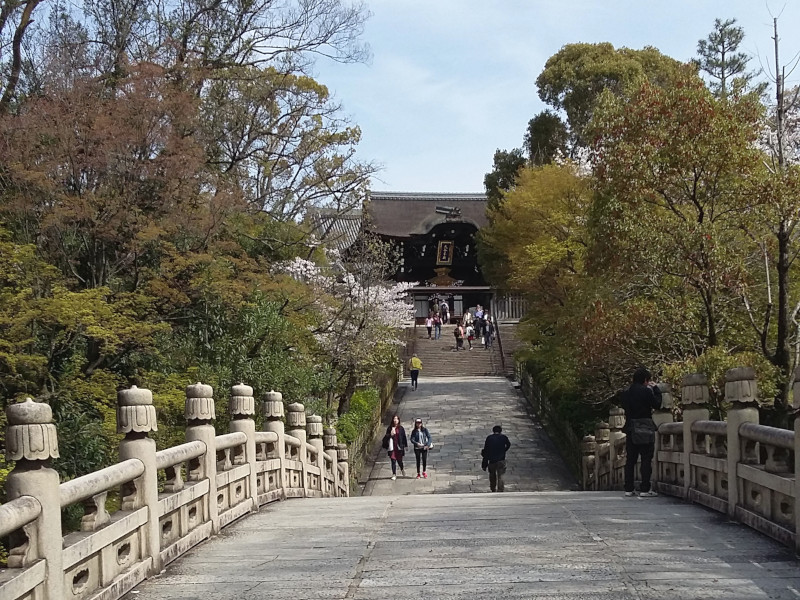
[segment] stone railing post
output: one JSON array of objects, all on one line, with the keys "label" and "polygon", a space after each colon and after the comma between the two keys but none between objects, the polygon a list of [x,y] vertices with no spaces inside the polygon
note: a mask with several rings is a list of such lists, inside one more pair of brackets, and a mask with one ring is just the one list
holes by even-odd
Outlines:
[{"label": "stone railing post", "polygon": [[325,452],[331,459],[331,465],[333,476],[333,496],[338,496],[339,471],[338,470],[338,456],[337,443],[338,443],[336,431],[333,427],[324,428],[324,434],[323,439]]},{"label": "stone railing post", "polygon": [[324,478],[325,469],[324,458],[323,428],[322,417],[315,415],[311,415],[307,417],[307,434],[309,439],[309,443],[317,450],[316,463],[320,471],[319,484],[319,491],[324,492],[325,485]]},{"label": "stone railing post", "polygon": [[344,479],[346,491],[346,496],[349,497],[350,493],[350,484],[349,459],[349,453],[347,444],[343,443],[339,443],[337,446],[337,459],[338,463],[343,465],[343,471],[342,478]]},{"label": "stone railing post", "polygon": [[654,411],[652,417],[657,429],[655,439],[655,448],[653,462],[653,475],[652,486],[654,490],[658,491],[658,483],[661,476],[661,468],[659,462],[659,453],[662,449],[661,445],[662,441],[661,436],[658,431],[663,424],[673,422],[673,407],[674,401],[671,384],[666,383],[658,383],[657,386],[661,392],[662,400],[661,408]]},{"label": "stone railing post", "polygon": [[595,466],[595,481],[597,490],[605,490],[609,488],[611,473],[610,463],[608,466],[609,482],[604,484],[601,473],[603,470],[603,466],[610,458],[610,452],[609,443],[610,431],[608,423],[604,422],[599,422],[595,428],[596,451]]},{"label": "stone railing post", "polygon": [[211,522],[212,532],[216,535],[220,530],[217,496],[216,473],[217,460],[216,455],[216,433],[212,422],[215,418],[215,407],[212,387],[199,382],[186,387],[185,416],[187,421],[186,434],[186,441],[202,441],[206,447],[206,452],[199,459],[200,468],[198,473],[189,473],[194,480],[205,478],[209,483],[209,492],[206,504],[207,514],[203,515],[204,519]]},{"label": "stone railing post", "polygon": [[253,394],[253,388],[242,383],[232,386],[229,407],[231,418],[229,428],[231,432],[243,432],[247,437],[245,449],[245,461],[250,467],[250,472],[248,490],[248,497],[252,499],[251,511],[258,511],[258,490],[256,464],[255,422],[252,417],[255,413],[255,400]]},{"label": "stone railing post", "polygon": [[44,600],[60,600],[67,597],[64,586],[59,475],[50,465],[50,460],[59,457],[56,427],[52,422],[52,411],[50,406],[27,398],[24,402],[10,405],[6,409],[8,424],[6,435],[6,458],[17,463],[7,478],[5,486],[8,501],[27,495],[34,498],[41,504],[41,512],[37,520],[23,528],[29,543],[9,548],[8,566],[12,568],[25,568],[39,560],[44,560],[48,574],[44,584]]},{"label": "stone railing post", "polygon": [[727,413],[727,471],[728,493],[728,513],[732,518],[735,514],[735,510],[743,493],[742,485],[738,477],[737,466],[742,457],[742,450],[739,432],[740,426],[745,423],[759,423],[759,417],[757,405],[758,391],[755,370],[749,367],[741,367],[728,370],[725,375],[725,399],[732,404]]},{"label": "stone railing post", "polygon": [[160,540],[158,500],[158,475],[156,463],[156,441],[148,437],[149,432],[157,431],[156,413],[151,391],[148,389],[133,387],[119,391],[117,395],[117,432],[125,435],[119,446],[119,460],[138,459],[144,464],[144,472],[140,477],[132,482],[128,490],[123,487],[122,509],[133,510],[143,507],[148,508],[148,520],[145,530],[144,550],[151,558],[150,575],[158,574],[162,568],[160,553]]},{"label": "stone railing post", "polygon": [[588,435],[583,437],[581,444],[582,462],[582,484],[584,490],[589,490],[596,489],[595,469],[597,445],[594,435]]},{"label": "stone railing post", "polygon": [[618,455],[616,442],[625,438],[627,436],[621,431],[625,423],[624,409],[617,407],[612,407],[609,412],[609,417],[608,422],[610,431],[609,438],[610,477],[609,479],[610,489],[617,489],[617,486],[622,487],[624,483],[624,470],[620,471],[616,468],[617,460],[624,457],[624,451]]},{"label": "stone railing post", "polygon": [[[793,388],[793,411],[795,415],[794,424],[795,487],[794,508],[794,512],[796,532],[800,532],[800,458],[800,418],[800,365],[795,369]],[[800,553],[800,535],[795,535],[795,544],[796,552]]]},{"label": "stone railing post", "polygon": [[307,453],[305,445],[307,440],[306,433],[306,417],[304,405],[301,403],[293,403],[288,406],[287,416],[288,434],[300,441],[299,454],[299,460],[302,465],[302,486],[305,491],[308,487],[307,460]]},{"label": "stone railing post", "polygon": [[694,487],[695,483],[691,463],[691,455],[695,447],[694,437],[691,430],[692,424],[699,420],[709,420],[709,411],[705,406],[709,399],[709,391],[706,376],[700,373],[695,373],[684,376],[682,380],[683,430],[683,456],[684,484],[683,497],[688,499],[690,488]]},{"label": "stone railing post", "polygon": [[284,414],[284,406],[281,393],[277,392],[271,391],[263,395],[261,407],[262,413],[266,420],[264,427],[266,431],[270,431],[277,434],[277,438],[276,446],[280,463],[280,469],[278,477],[278,485],[281,491],[281,500],[286,498],[287,477],[286,474],[286,459],[285,428],[283,420]]}]

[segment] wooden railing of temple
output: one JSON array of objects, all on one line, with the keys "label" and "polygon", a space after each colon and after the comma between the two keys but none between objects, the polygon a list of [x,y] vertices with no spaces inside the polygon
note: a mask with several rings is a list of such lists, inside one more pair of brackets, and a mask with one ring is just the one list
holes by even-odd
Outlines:
[{"label": "wooden railing of temple", "polygon": [[[258,511],[263,504],[287,498],[349,496],[348,450],[345,444],[337,444],[335,429],[323,428],[322,417],[305,415],[303,404],[289,404],[284,426],[284,405],[281,393],[269,392],[262,397],[261,410],[266,420],[265,431],[255,431],[253,388],[242,384],[232,387],[230,433],[217,435],[214,428],[215,410],[212,387],[198,383],[187,387],[185,409],[187,422],[186,443],[159,451],[149,433],[158,429],[151,391],[134,387],[118,392],[117,430],[125,436],[120,444],[118,464],[63,483],[48,463],[59,456],[56,430],[49,405],[28,400],[8,407],[7,456],[16,463],[6,482],[7,503],[0,505],[0,536],[9,540],[8,568],[0,570],[0,599],[11,600],[117,599],[193,547],[242,516]],[[84,514],[78,531],[62,536],[61,510],[75,504],[83,504]],[[120,508],[111,514],[106,510],[109,494],[118,495]]]},{"label": "wooden railing of temple", "polygon": [[[800,509],[797,502],[800,477],[800,432],[782,429],[759,424],[757,381],[752,368],[737,368],[727,371],[725,382],[725,401],[730,404],[725,421],[709,421],[709,390],[705,376],[698,374],[687,375],[681,383],[682,421],[674,422],[673,397],[670,385],[660,384],[664,406],[654,414],[657,429],[653,474],[654,488],[659,492],[705,505],[800,550]],[[621,490],[624,482],[625,449],[624,414],[620,408],[612,408],[607,422],[598,425],[594,435],[583,437],[582,446],[583,488],[589,490]],[[800,400],[800,369],[795,375],[794,398]]]}]

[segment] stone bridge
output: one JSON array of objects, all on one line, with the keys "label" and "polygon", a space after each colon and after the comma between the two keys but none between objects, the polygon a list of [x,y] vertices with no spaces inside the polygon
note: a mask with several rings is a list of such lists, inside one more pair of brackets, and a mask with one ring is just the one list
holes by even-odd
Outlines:
[{"label": "stone bridge", "polygon": [[[213,390],[200,384],[187,388],[187,443],[158,452],[148,435],[157,425],[149,391],[132,388],[118,394],[118,423],[123,434],[119,464],[62,484],[46,462],[57,454],[56,432],[46,405],[29,402],[9,407],[8,453],[17,462],[6,487],[10,501],[0,507],[0,536],[10,535],[9,568],[0,572],[0,600],[117,598],[253,600],[271,598],[383,598],[397,595],[436,598],[660,599],[665,598],[800,598],[800,564],[796,559],[797,438],[793,432],[759,425],[753,371],[739,368],[728,373],[726,396],[731,405],[727,423],[707,420],[708,387],[700,375],[685,378],[681,391],[683,421],[675,423],[672,411],[660,413],[656,469],[659,498],[624,498],[618,490],[624,458],[620,415],[616,412],[583,442],[583,485],[588,491],[516,491],[504,494],[448,493],[420,495],[409,478],[387,492],[383,487],[385,466],[379,461],[371,479],[382,483],[373,496],[349,497],[347,454],[318,417],[306,416],[300,403],[285,408],[279,394],[267,393],[261,406],[267,419],[266,431],[255,431],[253,389],[237,385],[232,391],[231,433],[215,435]],[[474,464],[450,462],[446,448],[455,446],[460,432],[475,431],[474,403],[487,398],[520,443],[519,463],[531,461],[530,447],[547,452],[536,436],[544,435],[534,422],[513,421],[526,407],[517,391],[502,380],[421,380],[420,389],[396,407],[402,415],[424,414],[441,432],[436,478],[451,470],[473,470]],[[61,537],[60,509],[80,502],[86,508],[80,531]],[[105,497],[118,492],[121,508],[109,515]],[[472,461],[476,443],[472,438],[457,451]],[[527,489],[523,476],[516,489]]]}]

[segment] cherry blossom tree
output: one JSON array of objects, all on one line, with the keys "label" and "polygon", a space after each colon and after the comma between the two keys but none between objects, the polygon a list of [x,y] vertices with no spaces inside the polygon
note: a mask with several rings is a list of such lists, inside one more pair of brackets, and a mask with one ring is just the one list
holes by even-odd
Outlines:
[{"label": "cherry blossom tree", "polygon": [[398,334],[401,328],[414,317],[414,308],[408,297],[408,290],[416,284],[387,282],[387,276],[392,271],[393,255],[388,245],[374,238],[364,237],[344,255],[334,250],[325,250],[323,260],[314,261],[298,257],[280,265],[279,270],[309,286],[315,318],[312,329],[318,345],[320,364],[330,366],[330,381],[326,401],[328,411],[332,412],[334,400],[338,400],[337,413],[340,417],[348,408],[350,399],[360,378],[378,369],[397,365],[397,348],[404,343]]}]

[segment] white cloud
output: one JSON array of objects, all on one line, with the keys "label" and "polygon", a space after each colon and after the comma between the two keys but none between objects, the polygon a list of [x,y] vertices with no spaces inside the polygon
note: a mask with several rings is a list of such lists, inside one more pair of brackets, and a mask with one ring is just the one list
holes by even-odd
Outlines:
[{"label": "white cloud", "polygon": [[[496,148],[520,147],[527,121],[544,107],[538,99],[534,82],[548,57],[568,43],[610,41],[616,46],[642,47],[650,44],[683,61],[694,54],[697,40],[708,35],[715,17],[736,17],[747,32],[746,50],[758,49],[768,57],[771,18],[761,3],[743,0],[697,2],[692,0],[605,0],[507,0],[503,2],[468,0],[375,0],[369,5],[374,14],[364,33],[373,50],[372,65],[335,65],[320,62],[318,77],[332,89],[364,134],[359,153],[365,160],[374,160],[386,166],[375,188],[414,191],[479,191]],[[782,54],[789,59],[800,45],[800,6],[787,6],[780,20],[786,46]]]}]

